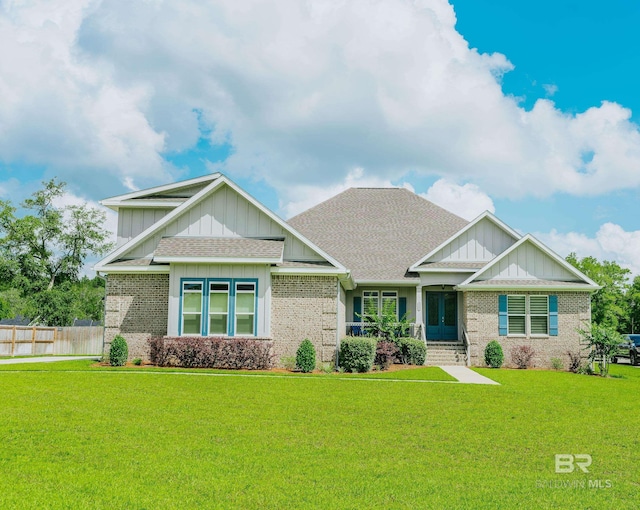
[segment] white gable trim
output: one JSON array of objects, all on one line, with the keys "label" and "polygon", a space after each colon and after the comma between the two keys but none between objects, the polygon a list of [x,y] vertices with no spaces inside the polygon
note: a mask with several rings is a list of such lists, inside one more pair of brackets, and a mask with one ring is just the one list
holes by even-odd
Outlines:
[{"label": "white gable trim", "polygon": [[[543,244],[530,234],[527,234],[509,248],[489,262],[486,266],[481,269],[457,286],[458,288],[463,289],[470,284],[480,276],[497,264],[503,259],[509,256],[509,254],[517,250],[519,247],[528,242],[532,244],[559,264],[565,269],[582,281],[592,287],[592,291],[601,288],[601,287],[557,254]],[[488,285],[482,287],[488,289]],[[567,289],[568,286],[563,288]]]},{"label": "white gable trim", "polygon": [[157,222],[110,254],[95,265],[93,270],[100,271],[111,271],[104,267],[149,238],[177,217],[195,205],[224,184],[228,186],[256,207],[293,236],[324,258],[338,269],[348,272],[345,267],[330,256],[272,212],[226,177],[220,174],[215,174],[220,176],[199,192],[163,217]]},{"label": "white gable trim", "polygon": [[[123,202],[129,200],[139,198],[169,191],[188,187],[218,179],[221,175],[219,172],[191,179],[150,188],[112,197],[103,200],[98,203],[116,210],[120,206],[131,206],[132,204]],[[159,207],[172,207],[164,201],[164,206]],[[153,205],[147,202],[146,206],[150,207]],[[177,203],[177,206],[182,205],[182,203]]]},{"label": "white gable trim", "polygon": [[485,218],[489,220],[509,235],[516,241],[520,239],[521,235],[499,219],[489,211],[485,211],[448,239],[442,243],[409,268],[409,271],[420,272],[425,269],[418,267],[439,251],[452,242],[461,235],[469,230]]}]

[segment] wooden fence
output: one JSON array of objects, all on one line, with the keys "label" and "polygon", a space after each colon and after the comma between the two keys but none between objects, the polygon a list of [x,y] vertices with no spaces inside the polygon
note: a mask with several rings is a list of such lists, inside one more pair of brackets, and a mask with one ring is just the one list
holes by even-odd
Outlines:
[{"label": "wooden fence", "polygon": [[97,355],[102,354],[103,344],[103,334],[104,328],[100,326],[80,327],[51,327],[29,326],[0,326],[0,356],[47,355]]}]

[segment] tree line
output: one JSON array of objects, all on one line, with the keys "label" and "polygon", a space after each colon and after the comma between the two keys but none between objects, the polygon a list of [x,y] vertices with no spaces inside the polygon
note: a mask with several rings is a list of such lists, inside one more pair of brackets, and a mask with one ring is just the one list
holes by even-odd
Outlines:
[{"label": "tree line", "polygon": [[104,255],[111,247],[109,233],[104,227],[106,214],[87,205],[60,205],[65,192],[66,183],[53,179],[42,183],[43,187],[20,204],[20,211],[8,200],[0,200],[0,318],[27,317],[40,324],[55,326],[69,326],[75,318],[101,321],[103,317],[104,280],[98,277],[90,278],[80,275],[88,256]]}]

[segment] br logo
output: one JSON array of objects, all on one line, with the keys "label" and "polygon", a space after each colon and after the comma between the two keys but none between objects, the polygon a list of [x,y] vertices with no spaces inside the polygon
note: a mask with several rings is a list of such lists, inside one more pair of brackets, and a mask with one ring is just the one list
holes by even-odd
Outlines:
[{"label": "br logo", "polygon": [[576,465],[584,474],[589,472],[587,468],[592,464],[592,457],[588,454],[555,454],[555,473],[573,473]]}]

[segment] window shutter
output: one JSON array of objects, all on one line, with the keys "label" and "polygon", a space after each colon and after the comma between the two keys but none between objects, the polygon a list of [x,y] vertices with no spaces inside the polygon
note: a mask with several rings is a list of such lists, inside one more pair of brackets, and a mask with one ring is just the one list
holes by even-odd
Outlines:
[{"label": "window shutter", "polygon": [[406,315],[407,303],[406,297],[400,297],[399,300],[399,312],[398,317],[400,320]]},{"label": "window shutter", "polygon": [[362,320],[360,316],[362,312],[362,298],[359,296],[353,298],[353,321],[356,322],[361,322],[361,319]]},{"label": "window shutter", "polygon": [[549,295],[549,336],[558,336],[558,308],[557,295]]},{"label": "window shutter", "polygon": [[498,295],[499,313],[499,336],[507,336],[508,332],[507,323],[508,325],[507,318],[507,295]]}]

